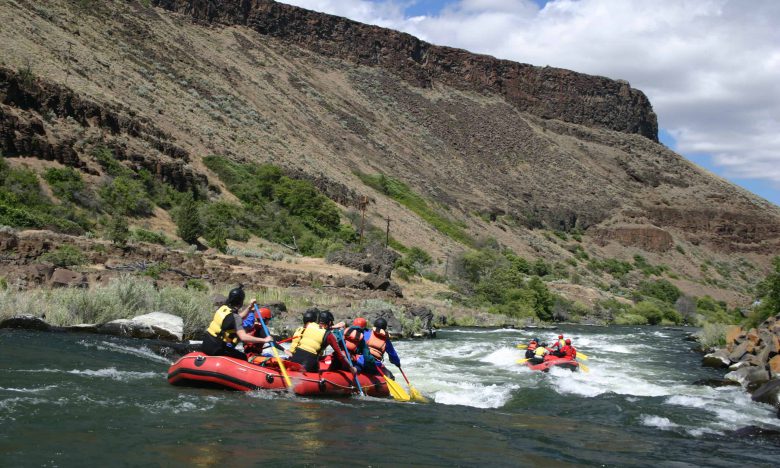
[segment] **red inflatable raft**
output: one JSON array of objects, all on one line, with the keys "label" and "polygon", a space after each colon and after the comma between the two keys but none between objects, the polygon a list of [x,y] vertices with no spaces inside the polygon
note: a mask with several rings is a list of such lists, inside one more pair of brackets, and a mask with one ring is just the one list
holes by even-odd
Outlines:
[{"label": "red inflatable raft", "polygon": [[[168,370],[168,382],[174,385],[233,389],[243,391],[247,391],[259,389],[284,390],[286,386],[281,371],[272,359],[261,365],[252,364],[242,360],[223,356],[209,356],[199,352],[192,352],[179,359]],[[358,392],[353,376],[347,371],[327,371],[327,360],[321,363],[320,373],[306,373],[299,364],[285,361],[285,368],[291,380],[294,393],[307,396],[347,396]],[[384,379],[380,376],[358,374],[359,381],[365,394],[376,397],[389,397],[389,391]]]},{"label": "red inflatable raft", "polygon": [[553,358],[540,361],[537,359],[532,359],[526,362],[527,367],[532,370],[548,372],[551,367],[560,367],[574,371],[579,371],[579,362],[575,360],[562,358]]}]

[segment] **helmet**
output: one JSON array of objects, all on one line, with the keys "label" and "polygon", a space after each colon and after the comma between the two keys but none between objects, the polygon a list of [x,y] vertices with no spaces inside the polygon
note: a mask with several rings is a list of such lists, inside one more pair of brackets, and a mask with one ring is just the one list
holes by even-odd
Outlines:
[{"label": "helmet", "polygon": [[264,320],[268,320],[272,318],[272,313],[270,309],[266,307],[263,307],[259,309],[261,316]]},{"label": "helmet", "polygon": [[537,343],[541,343],[541,340],[537,337],[535,337],[532,341],[536,342]]},{"label": "helmet", "polygon": [[571,339],[566,339],[565,342],[566,345],[571,345]]},{"label": "helmet", "polygon": [[377,318],[374,323],[374,327],[378,329],[385,330],[387,329],[387,321],[383,318]]},{"label": "helmet", "polygon": [[245,294],[243,290],[243,285],[239,285],[239,286],[233,289],[229,292],[228,297],[226,301],[226,305],[233,307],[241,307],[243,304],[245,298]]},{"label": "helmet", "polygon": [[321,311],[319,314],[318,319],[318,323],[323,324],[330,325],[334,322],[334,317],[332,313],[328,311]]},{"label": "helmet", "polygon": [[367,322],[365,318],[361,317],[358,317],[353,320],[353,326],[356,326],[365,329],[367,326]]},{"label": "helmet", "polygon": [[558,339],[563,339],[564,337],[564,335],[562,334],[558,336]]},{"label": "helmet", "polygon": [[306,311],[305,311],[303,315],[303,323],[305,324],[317,321],[317,315],[318,315],[316,311],[310,309]]}]

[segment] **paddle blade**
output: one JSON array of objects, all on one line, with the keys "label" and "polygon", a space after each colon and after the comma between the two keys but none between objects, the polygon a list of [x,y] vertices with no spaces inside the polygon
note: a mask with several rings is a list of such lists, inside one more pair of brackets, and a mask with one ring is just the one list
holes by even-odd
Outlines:
[{"label": "paddle blade", "polygon": [[517,344],[516,347],[518,349],[527,349],[527,345],[523,344]]},{"label": "paddle blade", "polygon": [[589,373],[589,368],[583,363],[579,363],[579,366],[582,371],[586,373]]},{"label": "paddle blade", "polygon": [[391,395],[395,400],[402,401],[410,401],[411,397],[398,383],[386,376],[384,377]]},{"label": "paddle blade", "polygon": [[412,400],[417,402],[424,403],[429,403],[429,400],[425,397],[415,388],[410,385],[409,388],[409,392]]},{"label": "paddle blade", "polygon": [[522,358],[524,359],[520,359],[516,361],[516,363],[521,364],[523,364],[530,360],[527,358]]},{"label": "paddle blade", "polygon": [[588,360],[588,356],[583,353],[582,353],[579,351],[576,352],[576,357],[581,359],[584,360]]}]

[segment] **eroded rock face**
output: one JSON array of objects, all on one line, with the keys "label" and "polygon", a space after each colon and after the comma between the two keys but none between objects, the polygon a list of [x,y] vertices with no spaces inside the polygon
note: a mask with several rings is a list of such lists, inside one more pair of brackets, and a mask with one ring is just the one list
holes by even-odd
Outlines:
[{"label": "eroded rock face", "polygon": [[670,250],[674,245],[674,240],[670,233],[662,229],[655,226],[619,226],[612,228],[599,230],[595,235],[602,245],[610,240],[614,240],[624,246],[631,247],[637,247],[649,251],[662,253]]},{"label": "eroded rock face", "polygon": [[[338,264],[366,273],[370,273],[380,278],[389,280],[396,261],[400,258],[399,254],[378,244],[374,244],[366,248],[360,252],[352,252],[348,250],[344,250],[328,255],[327,262]],[[369,289],[382,289],[377,287],[372,287]],[[372,280],[371,283],[375,283],[378,280]]]},{"label": "eroded rock face", "polygon": [[50,331],[52,327],[41,318],[30,315],[19,315],[4,320],[0,322],[0,328],[12,328],[43,331]]},{"label": "eroded rock face", "polygon": [[520,110],[548,119],[556,119],[591,126],[597,126],[628,133],[637,133],[657,142],[657,119],[646,96],[625,82],[549,67],[537,67],[472,53],[459,49],[432,45],[407,34],[278,3],[270,0],[205,2],[197,0],[153,0],[154,5],[189,15],[198,21],[228,25],[244,25],[260,33],[289,41],[319,54],[387,70],[410,83],[425,87],[440,83],[462,89],[493,92],[503,96]]}]

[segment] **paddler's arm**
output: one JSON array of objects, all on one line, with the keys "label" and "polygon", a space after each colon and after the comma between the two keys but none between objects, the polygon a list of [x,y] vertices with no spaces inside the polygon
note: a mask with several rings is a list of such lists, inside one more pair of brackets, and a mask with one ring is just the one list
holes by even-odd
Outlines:
[{"label": "paddler's arm", "polygon": [[256,299],[252,299],[247,307],[242,311],[239,314],[242,320],[246,318],[250,311],[251,310],[253,309],[255,304],[256,304]]},{"label": "paddler's arm", "polygon": [[335,333],[329,333],[327,337],[327,344],[330,345],[333,350],[333,355],[335,355],[341,363],[345,369],[349,369],[351,373],[355,374],[357,370],[352,366],[350,364],[340,346],[338,340],[334,334]]},{"label": "paddler's arm", "polygon": [[399,367],[401,365],[399,357],[393,346],[391,341],[387,339],[386,346],[386,351],[388,355],[390,362],[395,365]]},{"label": "paddler's arm", "polygon": [[237,328],[236,334],[241,341],[245,343],[267,343],[273,340],[271,337],[266,337],[260,338],[249,334],[242,328]]}]

